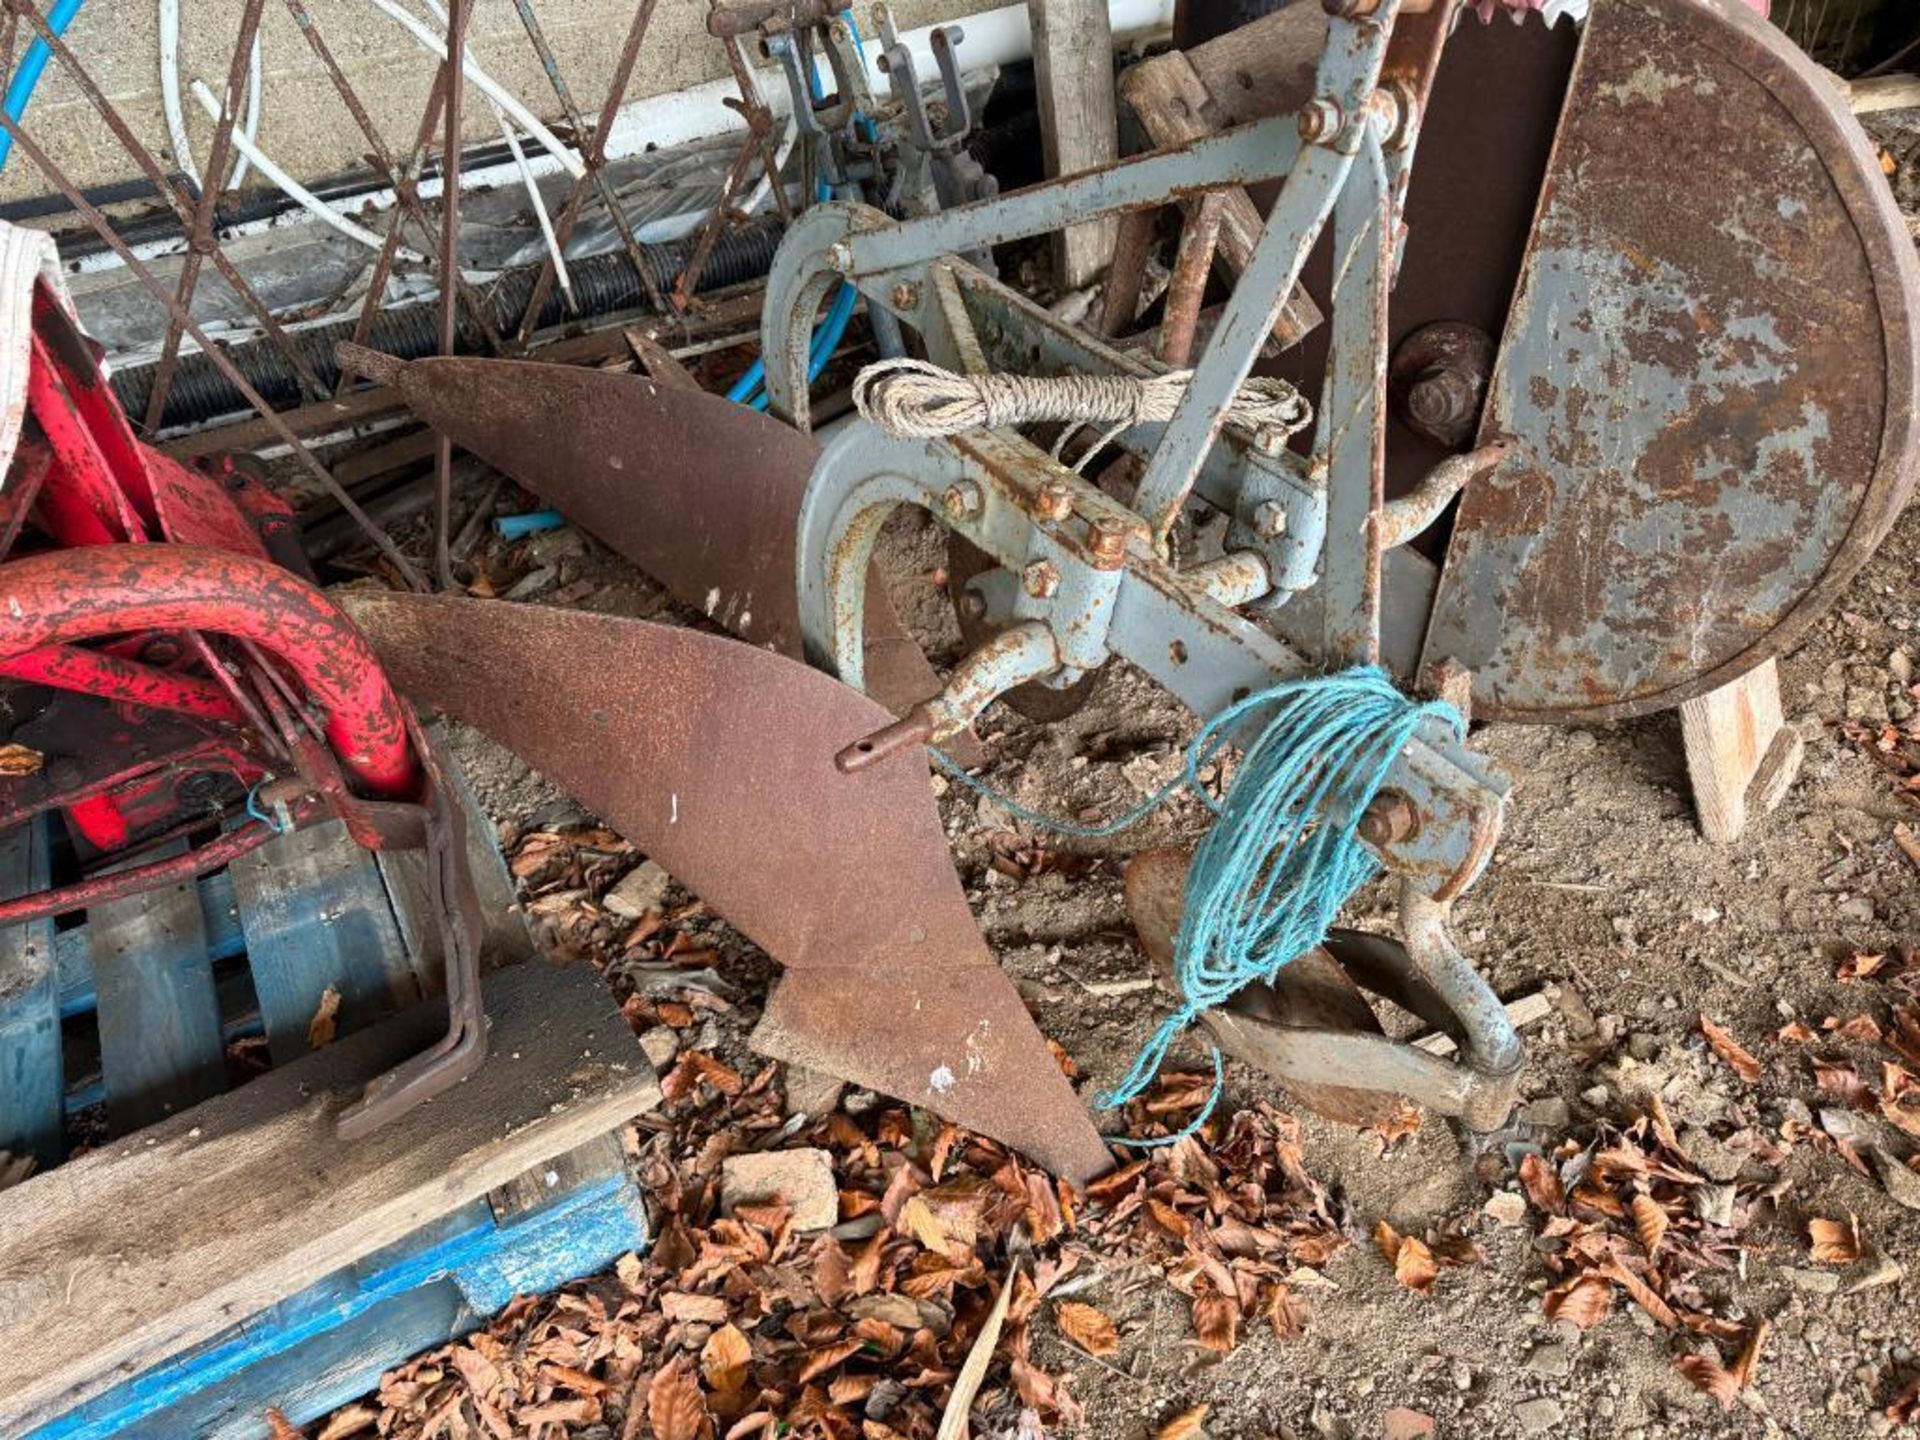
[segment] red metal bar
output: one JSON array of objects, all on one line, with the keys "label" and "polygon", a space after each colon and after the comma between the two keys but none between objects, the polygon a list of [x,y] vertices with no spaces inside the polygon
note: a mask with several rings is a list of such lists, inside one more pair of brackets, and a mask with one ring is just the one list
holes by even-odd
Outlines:
[{"label": "red metal bar", "polygon": [[94,905],[209,874],[265,843],[277,833],[273,827],[254,821],[217,837],[205,846],[144,865],[95,876],[61,888],[39,892],[0,903],[0,929],[36,919],[79,911]]},{"label": "red metal bar", "polygon": [[[215,681],[126,660],[98,650],[66,645],[50,645],[0,660],[0,675],[150,708],[173,711],[240,725],[246,719],[225,691]],[[10,571],[0,570],[0,584],[10,577]]]},{"label": "red metal bar", "polygon": [[107,545],[52,552],[10,562],[3,573],[7,604],[0,612],[0,659],[41,648],[135,630],[207,630],[252,640],[284,660],[327,715],[327,736],[348,772],[364,787],[380,795],[411,795],[418,787],[418,771],[407,735],[404,708],[387,683],[375,655],[355,626],[315,587],[269,562],[192,545]]}]

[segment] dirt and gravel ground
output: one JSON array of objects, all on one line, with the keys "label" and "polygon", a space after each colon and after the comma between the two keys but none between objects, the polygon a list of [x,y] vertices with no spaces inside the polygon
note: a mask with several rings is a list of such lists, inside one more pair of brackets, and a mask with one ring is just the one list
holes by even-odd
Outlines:
[{"label": "dirt and gravel ground", "polygon": [[[1138,1437],[1201,1402],[1211,1436],[1372,1437],[1425,1414],[1446,1434],[1482,1436],[1911,1435],[1885,1409],[1920,1372],[1920,1281],[1906,1266],[1920,1251],[1920,1220],[1823,1137],[1849,1123],[1817,1084],[1810,1057],[1852,1062],[1871,1085],[1893,1051],[1822,1026],[1864,1015],[1887,1027],[1899,989],[1835,975],[1859,954],[1894,954],[1920,940],[1920,870],[1894,836],[1920,809],[1840,726],[1897,724],[1913,714],[1912,666],[1920,654],[1920,510],[1907,515],[1843,602],[1781,666],[1785,706],[1806,740],[1806,763],[1784,803],[1729,847],[1705,843],[1694,825],[1675,716],[1569,730],[1486,725],[1473,738],[1516,782],[1504,838],[1489,874],[1456,909],[1458,935],[1504,998],[1545,993],[1550,1013],[1529,1029],[1525,1104],[1513,1131],[1476,1150],[1433,1119],[1394,1142],[1301,1114],[1307,1167],[1341,1196],[1356,1243],[1295,1283],[1313,1312],[1303,1337],[1282,1342],[1259,1326],[1226,1358],[1194,1343],[1183,1299],[1146,1268],[1118,1264],[1083,1293],[1120,1324],[1120,1350],[1097,1360],[1039,1329],[1034,1361],[1068,1377],[1095,1437]],[[1771,1322],[1750,1386],[1725,1412],[1674,1368],[1691,1346],[1630,1305],[1585,1332],[1542,1313],[1557,1243],[1503,1209],[1519,1157],[1625,1123],[1658,1093],[1693,1164],[1712,1182],[1738,1182],[1742,1201],[1724,1264],[1691,1280],[1729,1323]],[[1198,833],[1198,806],[1176,803],[1132,833],[1104,842],[1049,841],[1056,855],[1098,857],[1090,869],[1029,859],[1032,841],[995,801],[935,779],[959,864],[984,930],[1047,1032],[1075,1057],[1087,1094],[1118,1076],[1170,1002],[1152,989],[1121,903],[1120,867],[1133,850]],[[994,786],[1050,813],[1113,813],[1170,775],[1193,722],[1143,679],[1111,673],[1082,712],[1048,728],[997,711],[986,725]],[[574,807],[485,740],[462,734],[461,756],[508,837],[580,821]],[[567,535],[534,557],[592,608],[637,615],[671,615],[652,586],[607,552]],[[1483,1247],[1484,1261],[1444,1270],[1428,1295],[1406,1289],[1367,1238],[1382,1219],[1404,1234],[1462,1229]],[[765,959],[710,920],[697,938],[720,949],[739,1010],[698,1038],[736,1056],[771,973]],[[902,610],[936,629],[946,624],[928,535],[895,536],[891,571]],[[1808,1221],[1857,1217],[1863,1258],[1846,1266],[1814,1261]],[[1762,1066],[1751,1085],[1707,1048],[1700,1016],[1722,1023]],[[1280,1087],[1239,1065],[1228,1070],[1230,1104],[1292,1106]],[[1857,1142],[1904,1155],[1913,1143],[1867,1110],[1853,1112]],[[1388,895],[1376,886],[1349,911],[1362,927],[1390,924]],[[1817,1035],[1811,1044],[1775,1038],[1796,1021]]]}]

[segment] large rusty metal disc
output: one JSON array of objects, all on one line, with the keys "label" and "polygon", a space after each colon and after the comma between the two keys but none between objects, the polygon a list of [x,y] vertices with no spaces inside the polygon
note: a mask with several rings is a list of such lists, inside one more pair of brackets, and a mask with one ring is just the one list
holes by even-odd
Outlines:
[{"label": "large rusty metal disc", "polygon": [[1831,602],[1879,541],[1914,485],[1919,262],[1865,138],[1824,75],[1781,35],[1733,0],[1596,0],[1574,69],[1480,432],[1518,437],[1518,453],[1462,497],[1428,630],[1422,664],[1453,658],[1473,668],[1477,714],[1536,721],[1600,719],[1657,711],[1725,683],[1788,647]]}]

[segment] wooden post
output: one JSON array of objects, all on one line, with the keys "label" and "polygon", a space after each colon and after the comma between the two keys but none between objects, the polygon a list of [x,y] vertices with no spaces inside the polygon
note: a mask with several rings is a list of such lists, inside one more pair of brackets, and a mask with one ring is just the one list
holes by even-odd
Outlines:
[{"label": "wooden post", "polygon": [[1700,827],[1707,840],[1723,844],[1739,837],[1752,805],[1768,812],[1778,805],[1798,772],[1805,745],[1799,733],[1783,723],[1776,663],[1770,660],[1735,681],[1681,706],[1681,724],[1688,769]]},{"label": "wooden post", "polygon": [[[1117,157],[1117,130],[1112,38],[1106,0],[1029,0],[1036,82],[1046,170],[1053,177],[1113,163]],[[1115,221],[1110,218],[1071,225],[1055,239],[1055,261],[1058,290],[1063,294],[1086,287],[1105,270],[1114,250]]]}]

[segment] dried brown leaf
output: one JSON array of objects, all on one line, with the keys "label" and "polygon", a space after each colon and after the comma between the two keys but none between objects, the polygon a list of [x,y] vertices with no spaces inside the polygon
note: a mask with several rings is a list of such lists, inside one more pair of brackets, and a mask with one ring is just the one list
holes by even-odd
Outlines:
[{"label": "dried brown leaf", "polygon": [[866,1342],[861,1338],[856,1337],[821,1347],[810,1352],[797,1378],[799,1383],[803,1385],[833,1369],[861,1350]]},{"label": "dried brown leaf", "polygon": [[1711,1048],[1744,1081],[1750,1084],[1759,1082],[1763,1072],[1761,1062],[1737,1042],[1729,1031],[1702,1013],[1699,1017],[1699,1025]]},{"label": "dried brown leaf", "polygon": [[1080,1348],[1095,1356],[1104,1356],[1116,1353],[1119,1348],[1119,1336],[1114,1321],[1091,1305],[1069,1301],[1060,1301],[1053,1306],[1053,1315],[1056,1325],[1065,1337]]},{"label": "dried brown leaf", "polygon": [[44,756],[36,750],[18,743],[0,744],[0,777],[23,777],[39,773],[44,763]]},{"label": "dried brown leaf", "polygon": [[1630,1207],[1636,1235],[1645,1253],[1650,1257],[1656,1252],[1669,1227],[1670,1220],[1664,1208],[1649,1195],[1641,1194],[1633,1197]]},{"label": "dried brown leaf", "polygon": [[1172,1417],[1155,1432],[1155,1440],[1196,1440],[1204,1434],[1204,1423],[1211,1404],[1202,1403]]},{"label": "dried brown leaf", "polygon": [[269,1440],[304,1440],[303,1432],[291,1423],[280,1410],[268,1407],[264,1417],[268,1427]]},{"label": "dried brown leaf", "polygon": [[686,1357],[677,1355],[672,1361],[656,1370],[647,1386],[646,1407],[647,1419],[656,1440],[699,1440],[710,1424],[705,1397]]},{"label": "dried brown leaf", "polygon": [[1776,1034],[1776,1039],[1783,1043],[1803,1044],[1810,1043],[1816,1038],[1816,1033],[1800,1021],[1794,1021],[1782,1027]]},{"label": "dried brown leaf", "polygon": [[1377,1223],[1374,1239],[1379,1250],[1394,1268],[1396,1280],[1404,1286],[1422,1294],[1429,1293],[1438,1274],[1438,1267],[1429,1245],[1416,1237],[1400,1235],[1384,1220]]},{"label": "dried brown leaf", "polygon": [[1770,1330],[1770,1322],[1764,1317],[1760,1317],[1746,1336],[1732,1371],[1743,1389],[1753,1384],[1760,1356]]},{"label": "dried brown leaf", "polygon": [[1649,1284],[1616,1256],[1600,1268],[1600,1272],[1621,1286],[1636,1303],[1662,1326],[1669,1329],[1677,1328],[1679,1321],[1670,1305],[1653,1290]]},{"label": "dried brown leaf", "polygon": [[1823,1022],[1823,1029],[1830,1033],[1836,1033],[1863,1043],[1880,1043],[1883,1037],[1880,1026],[1870,1015],[1860,1014],[1843,1021],[1839,1017],[1829,1016]]},{"label": "dried brown leaf", "polygon": [[1873,1098],[1872,1092],[1853,1064],[1810,1057],[1809,1062],[1820,1090],[1837,1098],[1854,1107],[1865,1108],[1871,1105]]},{"label": "dried brown leaf", "polygon": [[318,1050],[332,1043],[336,1036],[338,1019],[342,998],[341,992],[335,986],[328,986],[322,993],[308,1027],[309,1050]]},{"label": "dried brown leaf", "polygon": [[1276,1338],[1282,1340],[1296,1339],[1303,1334],[1311,1314],[1306,1300],[1294,1293],[1288,1284],[1277,1283],[1271,1287],[1264,1308],[1264,1313],[1272,1327]]},{"label": "dried brown leaf", "polygon": [[1732,1408],[1737,1402],[1740,1385],[1733,1373],[1725,1368],[1717,1355],[1710,1353],[1685,1354],[1675,1361],[1675,1368],[1696,1387],[1713,1398],[1723,1410]]},{"label": "dried brown leaf", "polygon": [[1869,978],[1886,965],[1889,955],[1885,952],[1857,951],[1836,968],[1835,978],[1845,984],[1855,980]]},{"label": "dried brown leaf", "polygon": [[1192,1320],[1198,1341],[1204,1347],[1222,1354],[1229,1354],[1237,1347],[1240,1307],[1234,1298],[1208,1288],[1197,1291],[1192,1300]]},{"label": "dried brown leaf", "polygon": [[1193,1222],[1169,1205],[1150,1195],[1146,1201],[1147,1210],[1154,1222],[1177,1239],[1184,1240],[1192,1233]]},{"label": "dried brown leaf", "polygon": [[1519,1168],[1519,1177],[1530,1201],[1535,1208],[1547,1214],[1564,1213],[1566,1202],[1564,1187],[1556,1170],[1544,1157],[1536,1153],[1529,1153],[1522,1157]]},{"label": "dried brown leaf", "polygon": [[1548,1319],[1566,1321],[1584,1330],[1596,1325],[1611,1312],[1614,1287],[1606,1280],[1590,1274],[1585,1274],[1547,1292],[1543,1300],[1543,1309]]},{"label": "dried brown leaf", "polygon": [[716,1392],[728,1393],[740,1390],[745,1385],[751,1360],[751,1346],[745,1335],[735,1325],[728,1323],[715,1330],[709,1337],[701,1352],[701,1369],[708,1385]]},{"label": "dried brown leaf", "polygon": [[1861,1248],[1860,1233],[1857,1217],[1850,1214],[1845,1221],[1815,1217],[1808,1221],[1811,1256],[1816,1262],[1839,1265],[1851,1264],[1860,1258]]},{"label": "dried brown leaf", "polygon": [[317,1435],[314,1440],[349,1440],[353,1437],[375,1429],[379,1422],[379,1412],[368,1404],[356,1402],[336,1411]]},{"label": "dried brown leaf", "polygon": [[675,1292],[666,1292],[660,1295],[658,1302],[661,1311],[670,1320],[677,1322],[693,1322],[707,1324],[721,1324],[727,1320],[730,1308],[723,1297]]}]

